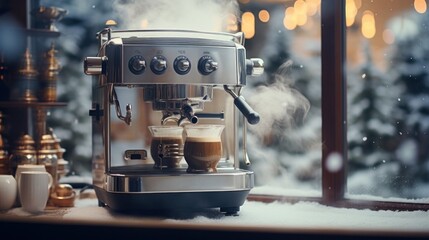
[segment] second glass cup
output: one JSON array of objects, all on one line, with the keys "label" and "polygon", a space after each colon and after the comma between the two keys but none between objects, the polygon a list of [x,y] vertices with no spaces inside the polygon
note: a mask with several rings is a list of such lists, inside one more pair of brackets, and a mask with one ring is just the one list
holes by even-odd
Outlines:
[{"label": "second glass cup", "polygon": [[188,172],[198,173],[211,172],[217,172],[217,165],[221,158],[222,154],[222,148],[221,135],[225,125],[185,125],[186,139],[184,149],[184,155],[185,159],[188,164]]}]

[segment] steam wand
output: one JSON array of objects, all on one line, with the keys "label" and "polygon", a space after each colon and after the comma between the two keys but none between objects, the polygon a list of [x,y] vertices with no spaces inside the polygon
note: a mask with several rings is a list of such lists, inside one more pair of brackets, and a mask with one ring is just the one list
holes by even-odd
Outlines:
[{"label": "steam wand", "polygon": [[243,96],[239,96],[232,90],[226,85],[224,85],[224,90],[231,95],[234,99],[234,103],[235,105],[241,112],[246,118],[249,123],[253,125],[258,123],[260,121],[260,117],[258,113],[251,108],[245,100]]},{"label": "steam wand", "polygon": [[[224,85],[224,87],[225,91],[229,93],[234,99],[234,103],[236,106],[242,113],[247,119],[248,122],[253,125],[256,124],[260,121],[260,117],[259,114],[250,107],[245,100],[243,96],[240,96],[233,91],[233,90],[229,89],[227,85]],[[246,165],[250,165],[251,164],[247,153],[247,144],[246,139],[247,125],[244,121],[243,128],[243,148],[244,160]]]}]

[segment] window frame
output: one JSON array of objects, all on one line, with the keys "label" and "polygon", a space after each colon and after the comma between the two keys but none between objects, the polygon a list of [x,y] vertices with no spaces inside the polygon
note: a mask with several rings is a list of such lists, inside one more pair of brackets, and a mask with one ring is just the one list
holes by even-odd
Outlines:
[{"label": "window frame", "polygon": [[[368,200],[358,200],[346,198],[345,194],[347,187],[347,165],[348,161],[347,146],[347,112],[346,83],[347,79],[346,70],[346,41],[345,0],[321,0],[321,58],[322,109],[322,157],[321,161],[322,181],[322,197],[305,197],[283,196],[256,194],[249,194],[248,201],[272,202],[277,201],[294,203],[300,201],[313,201],[330,206],[361,209],[384,210],[412,211],[417,210],[429,211],[429,204],[409,202]],[[342,165],[335,171],[330,171],[327,164],[331,154],[338,154],[343,158]]]}]

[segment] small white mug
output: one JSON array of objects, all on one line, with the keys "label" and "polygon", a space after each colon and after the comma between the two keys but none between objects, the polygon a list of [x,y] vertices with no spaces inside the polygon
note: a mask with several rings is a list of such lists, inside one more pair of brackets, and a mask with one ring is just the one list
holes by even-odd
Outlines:
[{"label": "small white mug", "polygon": [[0,175],[0,210],[7,210],[13,207],[14,204],[17,196],[17,183],[13,175]]},{"label": "small white mug", "polygon": [[[16,170],[15,177],[16,181],[18,185],[18,191],[19,189],[19,184],[20,174],[25,171],[32,171],[47,172],[45,165],[27,164],[21,164],[23,165],[18,165]],[[53,183],[53,179],[51,175],[49,173],[50,179],[49,184],[49,188],[51,188]],[[18,197],[19,199],[19,195],[18,193]]]},{"label": "small white mug", "polygon": [[21,205],[24,210],[33,213],[43,212],[47,204],[49,196],[49,189],[50,175],[48,172],[32,171],[26,171],[20,173],[19,188],[19,192]]}]

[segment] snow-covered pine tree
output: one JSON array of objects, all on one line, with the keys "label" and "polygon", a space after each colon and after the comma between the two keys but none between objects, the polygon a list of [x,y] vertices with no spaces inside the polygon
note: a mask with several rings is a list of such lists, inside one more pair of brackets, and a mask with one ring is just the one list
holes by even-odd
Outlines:
[{"label": "snow-covered pine tree", "polygon": [[393,46],[394,50],[391,60],[391,66],[390,70],[395,74],[395,84],[403,90],[398,96],[398,100],[394,117],[397,123],[397,132],[400,136],[395,153],[395,158],[399,165],[397,176],[397,180],[392,183],[394,188],[405,197],[427,197],[429,194],[429,173],[429,130],[429,13],[419,14],[413,11],[392,21],[390,26],[396,34],[395,42]]},{"label": "snow-covered pine tree", "polygon": [[394,120],[392,118],[392,113],[395,102],[391,81],[388,76],[377,68],[372,59],[372,52],[368,42],[364,42],[365,60],[362,65],[348,75],[348,97],[349,101],[348,112],[348,137],[349,159],[349,169],[350,173],[371,167],[375,167],[381,164],[388,162],[391,158],[391,152],[389,152],[387,144],[389,139],[396,133]]},{"label": "snow-covered pine tree", "polygon": [[368,40],[363,40],[364,60],[362,64],[354,69],[349,69],[348,73],[347,86],[348,112],[347,116],[348,130],[347,128],[348,150],[348,191],[352,194],[368,194],[387,197],[394,194],[391,189],[391,179],[395,178],[398,164],[394,159],[392,149],[392,139],[396,134],[396,125],[395,121],[392,117],[396,102],[398,89],[393,86],[393,82],[389,76],[376,67],[372,59],[372,52]]}]

